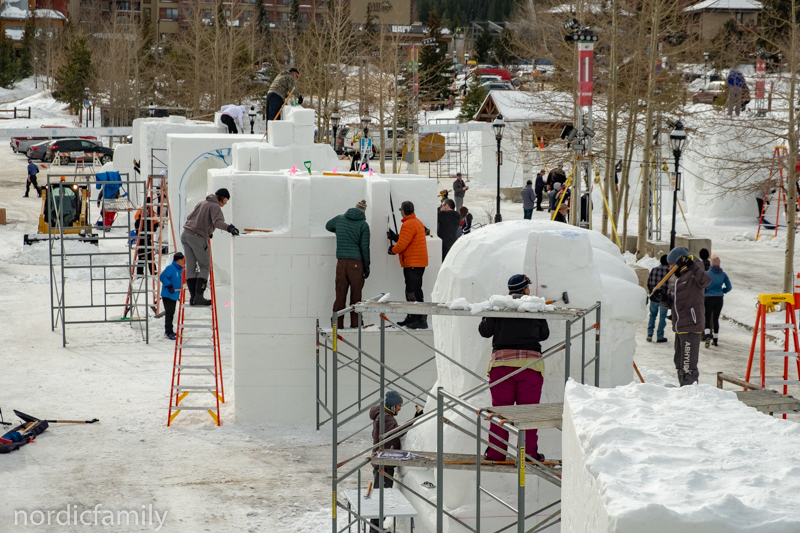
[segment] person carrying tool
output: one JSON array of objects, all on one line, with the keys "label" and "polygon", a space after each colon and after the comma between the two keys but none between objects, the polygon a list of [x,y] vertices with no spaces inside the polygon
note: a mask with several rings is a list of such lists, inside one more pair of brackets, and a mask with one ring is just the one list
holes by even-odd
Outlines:
[{"label": "person carrying tool", "polygon": [[[388,251],[389,255],[399,255],[400,264],[404,272],[406,301],[424,302],[424,297],[422,287],[425,268],[428,264],[428,257],[425,225],[415,216],[413,203],[409,201],[403,201],[399,210],[403,217],[401,220],[402,224],[399,235],[391,230],[387,230],[387,236],[391,242],[396,242],[394,246],[390,245]],[[397,324],[413,329],[427,329],[427,315],[414,315],[408,314],[405,319]]]},{"label": "person carrying tool", "polygon": [[182,276],[185,265],[185,258],[183,253],[178,252],[173,255],[173,262],[164,269],[159,276],[162,286],[160,295],[165,312],[165,336],[171,340],[175,340],[176,336],[173,327],[173,320],[177,302],[180,297],[180,293],[182,285]]},{"label": "person carrying tool", "polygon": [[38,186],[36,175],[38,174],[39,170],[38,166],[33,163],[31,159],[28,159],[27,172],[26,188],[25,192],[24,197],[29,197],[29,189],[32,184],[37,193],[39,198],[41,196],[41,187]]},{"label": "person carrying tool", "polygon": [[[326,223],[326,230],[336,234],[336,253],[337,261],[335,283],[335,291],[336,295],[333,307],[334,312],[344,309],[349,288],[351,305],[361,301],[363,286],[370,273],[370,231],[365,215],[367,205],[365,200],[360,200],[355,207],[347,210],[345,214],[335,216]],[[350,312],[350,328],[359,328],[357,312]],[[337,327],[341,330],[344,326],[344,316],[338,316]]]},{"label": "person carrying tool", "polygon": [[243,118],[246,108],[242,105],[239,106],[235,105],[226,105],[221,107],[222,114],[220,118],[221,122],[228,127],[228,134],[237,134],[238,132],[236,125],[236,121],[238,120],[239,124],[244,132]]},{"label": "person carrying tool", "polygon": [[232,225],[225,222],[222,208],[230,199],[230,194],[227,189],[221,188],[198,203],[188,216],[181,236],[181,240],[186,258],[186,269],[187,285],[190,292],[190,305],[208,306],[212,303],[204,297],[211,265],[209,243],[215,229],[227,230],[232,236],[239,236],[239,230]]},{"label": "person carrying tool", "polygon": [[[483,338],[492,338],[492,352],[488,371],[493,406],[501,406],[539,404],[541,397],[545,364],[541,359],[541,342],[549,338],[549,328],[546,319],[503,318],[483,317],[479,326],[479,333]],[[502,442],[508,440],[508,431],[491,423],[489,442],[498,448],[488,447],[484,455],[488,461],[504,461],[507,445]],[[530,294],[530,280],[525,274],[516,274],[509,279],[508,286],[509,294],[516,299]],[[530,456],[540,461],[544,461],[544,455],[538,452],[538,430],[527,430],[525,436],[526,449],[531,451]],[[496,385],[491,385],[518,371],[518,373]],[[523,371],[518,369],[534,363]]]},{"label": "person carrying tool", "polygon": [[673,329],[675,333],[674,360],[680,387],[697,383],[699,379],[698,365],[700,344],[705,325],[704,289],[710,285],[711,277],[705,272],[702,262],[694,260],[685,247],[676,247],[667,254],[667,262],[673,267],[677,267],[675,273],[666,284],[653,293],[651,298],[672,309]]},{"label": "person carrying tool", "polygon": [[298,91],[296,82],[299,77],[299,70],[293,67],[280,73],[270,85],[267,96],[267,121],[272,120],[280,120],[278,114],[290,94],[297,99],[299,104],[303,104],[303,98]]},{"label": "person carrying tool", "polygon": [[[403,404],[403,400],[400,394],[391,390],[386,392],[382,410],[380,404],[373,406],[369,412],[369,416],[373,423],[372,437],[374,446],[391,432],[401,428],[395,417],[399,414]],[[382,450],[402,450],[401,435],[398,435],[382,445]],[[374,465],[373,488],[379,488],[379,479],[381,466]],[[416,418],[424,414],[423,410],[416,406],[416,412],[411,420],[405,423],[402,427],[411,426]],[[384,476],[384,488],[393,488],[393,478]],[[390,476],[394,476],[395,466],[382,466],[383,470]],[[378,531],[379,522],[376,518],[370,521]],[[380,434],[380,423],[382,417],[384,421],[384,433]],[[378,416],[383,411],[383,417]],[[372,452],[377,452],[377,446]]]}]

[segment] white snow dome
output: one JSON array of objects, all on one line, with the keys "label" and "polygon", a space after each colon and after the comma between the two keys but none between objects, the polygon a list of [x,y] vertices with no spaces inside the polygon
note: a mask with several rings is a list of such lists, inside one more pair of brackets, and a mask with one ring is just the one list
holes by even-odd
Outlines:
[{"label": "white snow dome", "polygon": [[[601,301],[600,387],[610,387],[630,383],[632,379],[632,362],[636,345],[633,325],[645,317],[646,293],[639,285],[636,274],[624,261],[617,247],[602,234],[556,222],[522,220],[489,225],[460,238],[451,249],[441,267],[432,296],[434,302],[450,302],[461,297],[472,303],[485,301],[494,295],[507,294],[507,281],[513,274],[526,274],[532,281],[531,294],[555,301],[555,306],[564,307],[561,294],[568,292],[569,308],[587,308]],[[436,348],[480,375],[486,374],[491,353],[491,341],[478,335],[479,317],[435,316],[433,322]],[[445,509],[459,517],[474,507],[474,472],[445,471],[446,480]],[[565,380],[563,351],[546,360],[545,380],[541,403],[563,402]],[[451,393],[460,394],[477,385],[478,380],[437,354],[438,384]],[[436,424],[428,423],[412,429],[404,443],[405,450],[436,451]],[[536,508],[557,499],[558,491],[548,482],[528,484],[526,508]],[[475,442],[452,427],[445,426],[445,453],[475,453]],[[549,458],[561,458],[561,435],[559,429],[539,430],[539,450]],[[498,494],[506,494],[512,502],[517,497],[513,476],[490,475]],[[564,320],[549,320],[550,338],[542,344],[542,352],[566,338]],[[404,476],[413,489],[435,476],[432,471],[405,469]],[[415,501],[422,528],[435,525],[435,514],[428,505]],[[571,376],[579,380],[581,340],[579,336],[572,341]],[[469,400],[475,406],[491,406],[490,393],[486,392]],[[589,332],[586,339],[588,360],[594,353],[594,332]],[[497,527],[511,520],[483,519],[486,527]],[[586,372],[588,382],[593,383],[594,368],[590,365]],[[586,318],[587,327],[596,321],[593,311]],[[429,399],[425,412],[435,408],[435,401]],[[579,321],[572,329],[573,336],[581,329]],[[494,515],[487,509],[483,509],[485,517]]]}]

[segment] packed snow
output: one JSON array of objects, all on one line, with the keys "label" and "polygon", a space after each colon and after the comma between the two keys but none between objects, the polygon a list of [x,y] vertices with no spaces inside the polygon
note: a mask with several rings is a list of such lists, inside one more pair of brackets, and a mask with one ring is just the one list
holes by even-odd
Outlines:
[{"label": "packed snow", "polygon": [[506,311],[529,312],[539,312],[552,311],[555,309],[553,305],[547,304],[546,299],[536,296],[528,295],[524,295],[519,298],[515,298],[510,295],[494,295],[487,300],[479,303],[471,304],[464,298],[458,298],[444,305],[451,310],[468,310],[475,314],[486,311]]}]

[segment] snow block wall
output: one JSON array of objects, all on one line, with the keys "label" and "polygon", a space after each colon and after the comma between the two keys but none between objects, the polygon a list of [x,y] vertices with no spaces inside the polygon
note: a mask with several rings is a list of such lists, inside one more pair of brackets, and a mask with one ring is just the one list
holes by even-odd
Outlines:
[{"label": "snow block wall", "polygon": [[562,531],[569,533],[742,533],[747,532],[788,533],[800,530],[800,511],[796,505],[800,482],[797,475],[800,465],[796,452],[800,439],[800,426],[793,422],[768,416],[742,404],[734,393],[703,385],[679,388],[669,388],[648,384],[632,384],[612,389],[600,389],[571,382],[566,386],[563,431],[564,467],[562,493]]},{"label": "snow block wall", "polygon": [[[496,294],[507,294],[507,281],[513,274],[524,273],[532,279],[531,293],[556,302],[560,307],[562,293],[568,291],[569,307],[586,308],[598,301],[602,303],[600,383],[604,388],[629,383],[632,378],[632,360],[636,345],[633,325],[645,317],[645,291],[638,286],[636,274],[624,262],[616,246],[599,233],[548,221],[513,221],[488,226],[459,239],[451,249],[441,268],[433,294],[433,301],[446,302],[465,297],[469,302],[481,302]],[[433,317],[436,347],[480,375],[485,375],[491,353],[491,341],[478,335],[479,317]],[[457,516],[474,516],[475,481],[473,473],[448,470],[446,474],[445,508]],[[563,351],[547,359],[542,403],[562,402],[564,397],[565,369]],[[445,359],[437,356],[438,385],[455,394],[463,393],[479,384],[478,380]],[[529,473],[526,509],[536,509],[558,499],[558,488]],[[436,451],[436,426],[432,423],[413,428],[404,442],[404,448],[411,450]],[[506,510],[487,498],[482,505],[483,527],[494,530],[514,520]],[[510,502],[517,500],[514,475],[489,475],[484,477],[491,491]],[[475,441],[446,425],[445,430],[445,453],[475,453]],[[549,458],[561,458],[561,436],[558,430],[539,430],[539,450]],[[405,483],[425,494],[427,489],[421,486],[426,480],[438,484],[431,471],[415,469],[404,471]],[[435,531],[435,510],[416,500],[421,531]],[[550,339],[543,343],[543,351],[565,338],[564,321],[549,320]],[[571,376],[580,378],[580,337],[572,341]],[[489,391],[468,400],[475,406],[491,406]],[[588,359],[594,356],[594,333],[587,334]],[[587,379],[593,379],[594,367],[587,367]],[[595,314],[587,316],[587,325],[595,322]],[[430,401],[425,410],[435,409],[435,403]],[[581,327],[578,323],[573,328],[573,334]]]},{"label": "snow block wall", "polygon": [[[371,229],[371,274],[364,287],[363,297],[368,298],[388,291],[394,300],[405,300],[403,275],[397,256],[388,256],[387,221],[391,216],[390,193],[396,210],[404,199],[413,201],[417,215],[428,228],[436,228],[436,182],[421,177],[385,178],[377,175],[360,177],[325,176],[321,173],[242,171],[232,169],[209,171],[214,186],[227,182],[232,198],[223,211],[238,228],[262,229],[271,231],[230,238],[232,249],[232,340],[236,417],[240,423],[276,422],[298,424],[313,420],[315,411],[315,322],[328,327],[333,305],[336,258],[335,235],[324,230],[329,218],[343,213],[364,198],[367,202],[366,217]],[[436,237],[427,239],[429,260],[423,284],[425,299],[429,300],[441,262],[441,241]],[[223,244],[213,240],[216,270]],[[425,350],[416,350],[414,357],[430,356]],[[369,321],[377,323],[376,317],[368,317]],[[396,355],[402,356],[410,352],[406,350]]]}]

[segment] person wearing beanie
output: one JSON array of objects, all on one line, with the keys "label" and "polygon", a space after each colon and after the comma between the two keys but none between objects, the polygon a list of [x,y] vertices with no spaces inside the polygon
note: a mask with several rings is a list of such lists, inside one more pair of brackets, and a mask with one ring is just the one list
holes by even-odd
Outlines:
[{"label": "person wearing beanie", "polygon": [[[350,292],[350,305],[360,302],[362,298],[362,291],[364,284],[370,273],[370,229],[365,216],[367,205],[366,200],[361,200],[354,207],[347,210],[344,214],[335,216],[326,223],[326,230],[336,234],[336,253],[337,261],[335,279],[335,299],[332,310],[336,312],[345,309],[348,291]],[[359,328],[357,312],[350,312],[350,328]],[[339,316],[337,320],[337,327],[341,330],[344,326],[344,316]]]},{"label": "person wearing beanie", "polygon": [[181,236],[181,240],[186,258],[186,279],[190,294],[190,305],[208,306],[212,303],[204,297],[210,270],[210,241],[216,228],[227,231],[233,236],[238,236],[240,231],[232,225],[225,222],[222,209],[230,199],[230,194],[227,189],[221,188],[198,203],[186,219]]},{"label": "person wearing beanie", "polygon": [[461,219],[460,215],[456,209],[456,203],[451,199],[445,199],[438,209],[437,218],[438,222],[437,227],[437,235],[442,241],[442,262],[452,246],[460,235],[461,229],[460,225]]},{"label": "person wearing beanie", "polygon": [[458,211],[463,204],[465,193],[469,188],[465,183],[462,176],[462,172],[458,172],[455,179],[453,184],[454,198],[455,208],[454,206],[454,211]]},{"label": "person wearing beanie", "polygon": [[[663,343],[668,341],[665,336],[665,332],[667,309],[660,302],[652,298],[649,303],[649,319],[647,331],[647,342],[651,342],[655,331],[657,334],[657,343]],[[665,254],[660,257],[660,264],[652,269],[649,274],[647,285],[648,294],[652,292],[658,283],[669,273],[670,268],[667,259],[667,255]],[[658,325],[656,330],[655,322],[658,317]]]},{"label": "person wearing beanie", "polygon": [[549,202],[548,207],[548,211],[551,212],[556,210],[557,202],[558,204],[557,196],[561,188],[561,182],[555,182],[552,188],[548,194],[548,200]]},{"label": "person wearing beanie", "polygon": [[237,120],[244,133],[243,117],[246,112],[246,107],[242,105],[226,105],[221,107],[222,114],[220,118],[221,122],[228,127],[228,134],[237,134],[238,132],[236,125]]},{"label": "person wearing beanie", "polygon": [[[533,211],[535,209],[537,198],[541,198],[541,190],[537,195],[532,187],[533,183],[531,180],[528,180],[525,187],[522,189],[521,194],[523,206],[523,214],[525,220],[531,220]],[[536,178],[541,178],[538,174]]]},{"label": "person wearing beanie", "polygon": [[[399,210],[402,216],[402,225],[399,235],[391,230],[387,230],[387,236],[391,243],[396,241],[396,245],[390,245],[388,251],[389,255],[399,255],[400,264],[403,269],[405,284],[405,295],[407,301],[424,302],[424,296],[422,288],[424,271],[428,264],[428,256],[425,225],[416,217],[414,205],[411,201],[403,201]],[[406,326],[411,329],[428,329],[427,315],[407,315],[403,321],[397,322],[401,326]]]},{"label": "person wearing beanie", "polygon": [[165,315],[165,336],[171,340],[175,340],[176,336],[173,327],[173,320],[177,302],[180,297],[180,293],[182,285],[182,276],[185,265],[185,256],[180,252],[173,254],[173,262],[165,268],[164,268],[159,277],[161,284],[161,301],[164,307]]},{"label": "person wearing beanie", "polygon": [[292,68],[281,72],[273,81],[268,89],[267,100],[267,123],[271,120],[280,120],[282,117],[278,115],[282,108],[286,99],[290,96],[297,99],[299,104],[303,104],[303,98],[297,89],[297,80],[300,75],[298,68]]},{"label": "person wearing beanie", "polygon": [[674,361],[680,386],[684,386],[698,383],[699,377],[698,365],[700,344],[705,326],[704,290],[712,282],[710,277],[705,271],[701,261],[695,261],[685,247],[676,247],[667,254],[667,261],[671,267],[677,267],[675,273],[665,284],[651,297],[672,310],[673,329],[675,333],[674,354]]},{"label": "person wearing beanie", "polygon": [[[374,405],[369,412],[369,416],[373,424],[372,436],[374,446],[382,440],[395,434],[394,438],[375,448],[372,452],[376,452],[379,448],[385,450],[402,450],[401,438],[411,426],[416,418],[425,413],[416,405],[416,412],[411,420],[400,426],[395,418],[402,408],[403,400],[397,391],[390,390],[386,392],[383,404]],[[384,488],[393,488],[393,480],[379,474],[380,466],[374,465],[374,474],[373,489],[379,489],[382,477]],[[395,467],[391,466],[382,467],[386,473],[393,477]],[[378,520],[371,520],[374,526],[378,527]],[[383,418],[383,433],[380,427]],[[384,416],[379,416],[382,411]]]},{"label": "person wearing beanie", "polygon": [[705,271],[709,270],[711,265],[710,263],[709,256],[709,252],[706,248],[702,248],[699,252],[699,257],[701,260],[703,264]]},{"label": "person wearing beanie", "polygon": [[[479,325],[479,333],[483,338],[492,338],[492,352],[489,365],[490,388],[493,406],[538,404],[541,398],[545,365],[541,358],[541,342],[549,338],[549,328],[546,319],[503,318],[483,317]],[[508,440],[508,431],[492,423],[489,441],[492,445],[485,451],[485,459],[493,461],[505,460],[505,451],[508,447],[499,439]],[[518,274],[511,277],[508,282],[508,292],[515,299],[530,294],[530,280],[525,274]],[[540,461],[544,461],[544,456],[538,453],[538,435],[536,430],[527,430],[525,436],[526,449],[530,451],[530,455]],[[508,379],[503,379],[523,367],[528,367]]]},{"label": "person wearing beanie", "polygon": [[30,187],[32,184],[39,197],[41,197],[41,188],[37,182],[37,176],[39,169],[37,165],[33,163],[31,159],[28,159],[27,172],[26,188],[25,192],[24,197],[29,197],[29,191]]},{"label": "person wearing beanie", "polygon": [[711,282],[705,290],[705,312],[706,318],[704,334],[705,334],[705,345],[707,349],[712,342],[714,346],[718,346],[719,319],[723,305],[724,295],[731,291],[732,285],[728,276],[721,268],[720,258],[715,254],[710,255],[710,267],[707,272],[711,279]]}]

